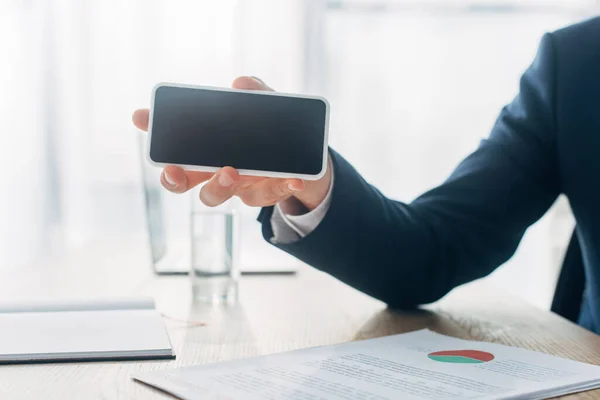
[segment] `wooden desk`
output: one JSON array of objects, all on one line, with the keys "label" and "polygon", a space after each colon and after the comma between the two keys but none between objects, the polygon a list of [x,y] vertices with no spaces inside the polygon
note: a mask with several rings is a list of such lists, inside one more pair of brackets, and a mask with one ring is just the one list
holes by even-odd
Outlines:
[{"label": "wooden desk", "polygon": [[[172,321],[166,321],[177,356],[175,361],[149,362],[125,362],[0,366],[0,399],[150,399],[169,398],[164,394],[132,381],[128,376],[135,371],[163,369],[246,357],[405,332],[426,327],[438,332],[464,338],[490,341],[527,348],[600,365],[600,338],[553,314],[538,310],[517,299],[503,294],[479,282],[459,288],[440,302],[429,307],[426,311],[400,314],[386,310],[385,305],[362,294],[311,268],[301,269],[297,276],[243,277],[240,285],[241,301],[236,307],[211,307],[192,304],[187,277],[153,277],[141,243],[121,244],[121,251],[115,251],[112,243],[80,251],[32,267],[0,271],[0,300],[28,298],[100,296],[149,295],[155,297],[159,309],[171,317],[204,321],[208,326],[190,328]],[[587,399],[600,399],[600,390],[569,397]]]}]

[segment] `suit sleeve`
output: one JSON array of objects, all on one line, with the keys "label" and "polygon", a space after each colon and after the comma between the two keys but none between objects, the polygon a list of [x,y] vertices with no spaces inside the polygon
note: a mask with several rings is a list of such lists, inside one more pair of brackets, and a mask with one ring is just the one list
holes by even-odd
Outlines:
[{"label": "suit sleeve", "polygon": [[[489,137],[481,142],[477,150],[461,162],[444,183],[407,204],[389,199],[364,180],[350,164],[333,150],[331,156],[336,175],[329,211],[314,231],[294,243],[275,245],[286,252],[395,308],[410,308],[437,300],[456,286],[487,275],[513,255],[526,229],[546,212],[560,192],[557,161],[556,128],[553,111],[555,70],[555,54],[551,33],[543,37],[536,59],[521,78],[519,92],[516,98],[502,110]],[[259,216],[265,238],[270,239],[273,235],[270,224],[271,208],[264,208]],[[401,176],[393,178],[401,183]]]}]

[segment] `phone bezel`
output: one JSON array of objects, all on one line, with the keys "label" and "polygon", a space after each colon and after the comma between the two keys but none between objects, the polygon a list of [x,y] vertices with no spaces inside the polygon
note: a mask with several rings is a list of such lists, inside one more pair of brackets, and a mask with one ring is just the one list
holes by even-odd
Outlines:
[{"label": "phone bezel", "polygon": [[235,89],[196,85],[165,82],[160,82],[155,85],[152,90],[149,116],[147,148],[145,153],[149,163],[156,166],[178,165],[188,170],[207,172],[215,172],[223,167],[217,167],[197,165],[188,165],[173,163],[156,162],[151,157],[150,152],[152,140],[152,128],[154,109],[156,91],[161,87],[173,87],[180,88],[230,92],[239,93],[248,93],[254,95],[260,95],[301,98],[319,100],[323,102],[325,106],[325,117],[323,141],[323,160],[320,172],[316,174],[300,174],[272,171],[245,169],[238,169],[240,175],[258,176],[276,178],[297,178],[305,180],[317,180],[323,177],[326,171],[328,160],[328,155],[329,115],[330,107],[329,103],[324,97],[309,95],[285,93],[269,91]]}]

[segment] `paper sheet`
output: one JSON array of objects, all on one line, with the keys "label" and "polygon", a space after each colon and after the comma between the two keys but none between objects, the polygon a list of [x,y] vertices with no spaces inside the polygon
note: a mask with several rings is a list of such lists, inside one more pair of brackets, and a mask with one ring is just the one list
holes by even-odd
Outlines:
[{"label": "paper sheet", "polygon": [[0,313],[0,362],[36,360],[56,360],[90,358],[116,358],[152,356],[167,356],[172,354],[170,340],[161,316],[154,310],[139,309],[139,310],[91,311]]},{"label": "paper sheet", "polygon": [[600,367],[555,357],[541,353],[495,344],[463,340],[445,336],[426,330],[331,346],[314,348],[256,358],[136,375],[135,379],[164,390],[184,399],[216,399],[223,400],[242,399],[331,400],[462,399],[535,399],[584,390],[600,386]]}]

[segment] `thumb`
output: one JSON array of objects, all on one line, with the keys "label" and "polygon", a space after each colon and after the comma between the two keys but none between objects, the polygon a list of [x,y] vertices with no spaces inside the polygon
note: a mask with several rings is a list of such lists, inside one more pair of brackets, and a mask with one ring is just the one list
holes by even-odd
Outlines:
[{"label": "thumb", "polygon": [[264,83],[261,79],[254,77],[247,76],[243,76],[235,79],[232,84],[232,88],[236,89],[253,90],[259,90],[272,91],[274,90]]}]

